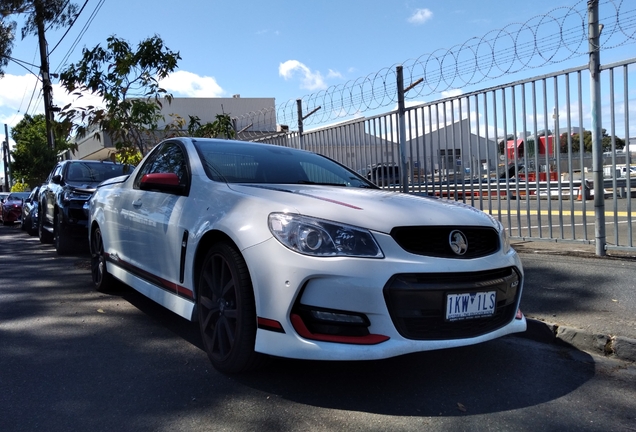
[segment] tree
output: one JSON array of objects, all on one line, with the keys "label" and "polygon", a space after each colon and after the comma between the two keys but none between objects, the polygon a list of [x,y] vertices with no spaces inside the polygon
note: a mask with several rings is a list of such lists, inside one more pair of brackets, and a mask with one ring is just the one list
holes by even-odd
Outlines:
[{"label": "tree", "polygon": [[61,73],[60,78],[61,85],[69,92],[81,98],[84,94],[88,93],[101,97],[105,107],[89,106],[75,109],[68,105],[62,109],[61,117],[66,125],[71,126],[78,137],[83,137],[95,129],[100,130],[110,135],[118,151],[146,153],[146,142],[154,139],[159,121],[163,118],[161,114],[162,98],[170,102],[172,98],[159,84],[159,80],[165,78],[176,69],[180,54],[168,49],[157,35],[139,43],[135,50],[125,41],[114,36],[108,37],[106,49],[98,45],[92,49],[83,49],[82,58],[77,64],[72,64]]},{"label": "tree", "polygon": [[[602,129],[602,133],[601,142],[603,151],[612,151],[612,137],[608,135],[606,129]],[[588,153],[592,152],[592,135],[591,131],[584,131],[583,138],[583,151]],[[580,136],[579,134],[572,134],[572,151],[577,152],[581,151]],[[625,140],[618,137],[614,137],[615,149],[623,149],[625,146]]]},{"label": "tree", "polygon": [[11,153],[13,160],[11,167],[12,174],[15,179],[24,179],[24,182],[32,187],[41,184],[46,178],[55,164],[59,152],[75,148],[67,142],[68,134],[57,124],[55,150],[48,146],[46,134],[46,120],[43,114],[32,116],[26,114],[23,118],[11,131],[11,135],[16,143],[16,148]]},{"label": "tree", "polygon": [[188,127],[188,135],[195,137],[221,138],[232,139],[236,136],[236,134],[232,120],[229,114],[217,114],[215,121],[211,123],[201,124],[199,116],[189,116],[190,120]]},{"label": "tree", "polygon": [[16,22],[7,18],[12,15],[26,15],[25,23],[21,29],[21,35],[23,40],[27,35],[38,35],[38,24],[42,24],[48,28],[56,28],[65,27],[71,25],[77,15],[78,8],[76,4],[71,3],[67,0],[0,0],[0,12],[2,16],[2,20],[0,23],[0,77],[4,75],[4,70],[11,56],[14,40],[14,33],[17,27]]}]

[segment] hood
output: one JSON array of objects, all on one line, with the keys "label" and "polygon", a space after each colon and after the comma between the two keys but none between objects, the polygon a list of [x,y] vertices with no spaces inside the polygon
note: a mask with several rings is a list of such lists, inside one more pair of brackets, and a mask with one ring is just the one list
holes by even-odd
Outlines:
[{"label": "hood", "polygon": [[483,226],[496,228],[498,224],[490,215],[462,203],[434,198],[373,189],[301,185],[261,185],[229,184],[228,186],[237,192],[258,197],[273,204],[271,208],[279,207],[287,211],[348,224],[387,233],[395,226]]},{"label": "hood", "polygon": [[82,181],[84,182],[65,181],[65,185],[79,192],[93,193],[96,189],[97,185],[101,182],[90,182]]}]

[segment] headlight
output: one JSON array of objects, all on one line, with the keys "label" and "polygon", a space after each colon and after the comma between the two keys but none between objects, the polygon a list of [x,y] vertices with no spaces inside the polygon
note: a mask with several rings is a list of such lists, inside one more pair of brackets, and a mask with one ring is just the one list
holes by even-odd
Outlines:
[{"label": "headlight", "polygon": [[63,199],[64,201],[77,200],[87,200],[89,199],[91,195],[86,193],[82,193],[72,190],[65,190],[63,194]]},{"label": "headlight", "polygon": [[370,232],[367,230],[351,226],[304,216],[279,213],[271,213],[268,220],[270,231],[283,245],[296,252],[307,255],[324,257],[341,256],[351,256],[369,258],[384,258],[383,254]]},{"label": "headlight", "polygon": [[500,235],[500,239],[502,247],[502,252],[506,254],[511,250],[509,238],[507,232],[505,228],[501,222],[498,222]]}]

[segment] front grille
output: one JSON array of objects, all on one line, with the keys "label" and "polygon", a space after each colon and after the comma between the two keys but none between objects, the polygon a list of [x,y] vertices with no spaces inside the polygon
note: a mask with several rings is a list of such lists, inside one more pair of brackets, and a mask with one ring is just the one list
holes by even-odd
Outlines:
[{"label": "front grille", "polygon": [[[514,319],[520,294],[521,278],[515,267],[480,272],[460,273],[399,274],[392,277],[384,288],[384,295],[391,318],[398,332],[405,338],[419,340],[459,339],[479,336],[500,328]],[[496,291],[496,307],[494,315],[484,318],[478,318],[455,321],[446,321],[445,316],[447,294],[458,293],[486,292],[487,291]]]},{"label": "front grille", "polygon": [[[392,238],[405,250],[410,253],[426,256],[447,258],[464,259],[483,257],[497,252],[500,248],[498,232],[494,228],[467,226],[460,227],[454,226],[419,226],[417,227],[396,227],[391,232]],[[454,230],[459,230],[465,235],[467,242],[467,251],[462,255],[456,254],[451,247],[449,237]]]},{"label": "front grille", "polygon": [[76,221],[86,221],[88,218],[86,213],[83,208],[86,201],[82,200],[70,200],[68,210],[68,215],[69,219]]}]

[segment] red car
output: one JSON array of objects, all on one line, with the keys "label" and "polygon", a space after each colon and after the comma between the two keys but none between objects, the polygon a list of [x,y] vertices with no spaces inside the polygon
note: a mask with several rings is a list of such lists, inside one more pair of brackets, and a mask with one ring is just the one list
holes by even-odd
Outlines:
[{"label": "red car", "polygon": [[21,221],[22,210],[23,200],[29,196],[30,192],[11,192],[2,203],[2,208],[0,214],[2,221],[3,225],[8,225],[17,222]]}]

